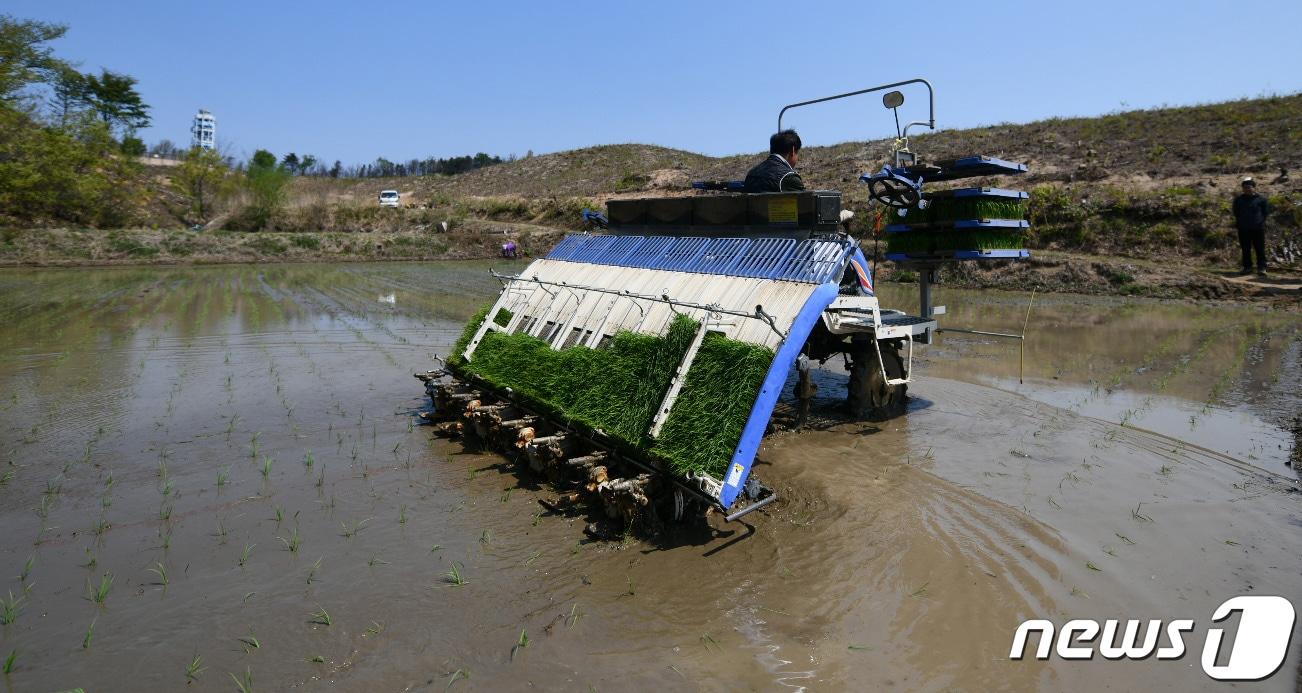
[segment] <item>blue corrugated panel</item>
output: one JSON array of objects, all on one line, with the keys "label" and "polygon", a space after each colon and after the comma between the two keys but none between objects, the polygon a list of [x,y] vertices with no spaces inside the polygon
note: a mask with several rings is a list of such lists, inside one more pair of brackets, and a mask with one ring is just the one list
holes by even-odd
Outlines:
[{"label": "blue corrugated panel", "polygon": [[642,268],[655,268],[660,266],[665,262],[666,252],[680,239],[670,236],[652,236],[647,238],[631,252],[622,264],[624,266]]},{"label": "blue corrugated panel", "polygon": [[730,271],[740,257],[746,253],[751,240],[739,238],[716,238],[711,240],[699,256],[685,268],[685,271],[710,274],[734,274]]},{"label": "blue corrugated panel", "polygon": [[763,278],[773,278],[781,271],[784,262],[791,253],[795,246],[794,239],[765,238],[754,240],[747,253],[741,257],[730,273],[739,276]]},{"label": "blue corrugated panel", "polygon": [[619,236],[611,245],[589,261],[597,264],[620,265],[625,265],[629,258],[644,241],[646,237],[638,236]]},{"label": "blue corrugated panel", "polygon": [[621,238],[617,236],[592,236],[584,246],[573,254],[569,259],[573,261],[580,262],[594,263],[598,257],[618,241]]},{"label": "blue corrugated panel", "polygon": [[774,278],[804,282],[823,283],[832,279],[834,274],[840,269],[848,247],[836,242],[810,239],[799,242],[784,263],[780,271]]},{"label": "blue corrugated panel", "polygon": [[585,245],[592,236],[580,235],[568,235],[546,256],[548,259],[561,260],[568,260]]},{"label": "blue corrugated panel", "polygon": [[675,271],[688,271],[688,267],[694,264],[696,260],[711,239],[703,237],[681,237],[673,246],[666,250],[664,259],[659,265],[651,268]]}]

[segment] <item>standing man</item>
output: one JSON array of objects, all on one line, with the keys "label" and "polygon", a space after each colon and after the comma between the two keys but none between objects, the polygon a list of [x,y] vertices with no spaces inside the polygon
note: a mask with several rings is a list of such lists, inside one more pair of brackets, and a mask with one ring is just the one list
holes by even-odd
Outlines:
[{"label": "standing man", "polygon": [[805,189],[802,179],[795,169],[798,164],[802,140],[794,130],[788,129],[772,135],[770,139],[770,156],[750,170],[745,178],[744,191],[750,193],[801,191]]},{"label": "standing man", "polygon": [[1232,206],[1241,250],[1241,273],[1246,275],[1252,273],[1252,253],[1255,248],[1257,273],[1264,277],[1266,270],[1265,245],[1265,222],[1271,210],[1267,199],[1257,193],[1255,182],[1251,177],[1245,177],[1241,183],[1242,192],[1234,198]]}]

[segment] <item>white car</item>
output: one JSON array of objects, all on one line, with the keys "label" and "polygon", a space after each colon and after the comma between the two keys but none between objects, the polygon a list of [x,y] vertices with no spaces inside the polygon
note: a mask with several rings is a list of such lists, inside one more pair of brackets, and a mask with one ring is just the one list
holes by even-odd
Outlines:
[{"label": "white car", "polygon": [[385,207],[400,207],[400,195],[398,191],[394,190],[385,190],[380,192],[378,197],[380,206]]}]

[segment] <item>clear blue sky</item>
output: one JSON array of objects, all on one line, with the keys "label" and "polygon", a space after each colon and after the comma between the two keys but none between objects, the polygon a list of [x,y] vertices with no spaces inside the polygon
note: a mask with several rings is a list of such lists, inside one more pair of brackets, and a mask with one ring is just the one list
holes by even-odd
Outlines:
[{"label": "clear blue sky", "polygon": [[[645,142],[716,154],[764,150],[781,104],[920,75],[934,81],[941,127],[958,127],[1222,100],[1302,90],[1302,1],[1247,2],[1108,0],[988,2],[736,2],[370,2],[98,1],[6,0],[2,13],[69,24],[68,35],[55,44],[58,53],[92,71],[104,67],[135,76],[155,122],[142,136],[150,145],[163,137],[187,145],[190,117],[202,106],[218,117],[218,141],[240,158],[260,147],[352,162],[472,153],[543,153],[595,144]],[[887,136],[893,127],[878,102],[868,97],[790,116],[808,145]],[[922,94],[911,94],[902,114],[922,118]]]}]

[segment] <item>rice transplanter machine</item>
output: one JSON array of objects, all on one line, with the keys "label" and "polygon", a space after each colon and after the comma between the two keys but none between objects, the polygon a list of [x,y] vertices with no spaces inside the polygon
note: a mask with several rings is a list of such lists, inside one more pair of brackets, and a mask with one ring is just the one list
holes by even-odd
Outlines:
[{"label": "rice transplanter machine", "polygon": [[[592,232],[572,234],[517,275],[497,274],[504,287],[494,304],[472,321],[440,370],[417,374],[427,385],[438,430],[511,455],[568,489],[555,505],[597,498],[612,519],[654,530],[664,521],[715,509],[733,521],[777,498],[750,471],[774,409],[794,369],[801,418],[814,391],[808,373],[811,363],[842,354],[849,366],[846,403],[854,416],[887,417],[903,413],[915,344],[929,343],[937,325],[930,297],[936,270],[946,262],[1024,259],[1025,193],[996,187],[953,187],[924,190],[924,185],[1020,174],[1026,166],[983,155],[926,162],[909,149],[908,133],[915,125],[935,129],[935,91],[925,79],[913,79],[784,106],[778,117],[779,131],[787,110],[890,89],[882,101],[895,115],[896,137],[890,161],[878,171],[862,175],[869,197],[887,213],[885,258],[919,270],[920,308],[918,316],[880,306],[871,267],[853,235],[840,192],[832,190],[747,194],[738,182],[697,182],[697,195],[609,200],[605,215],[584,210]],[[899,126],[904,87],[927,89],[928,118]]]}]

